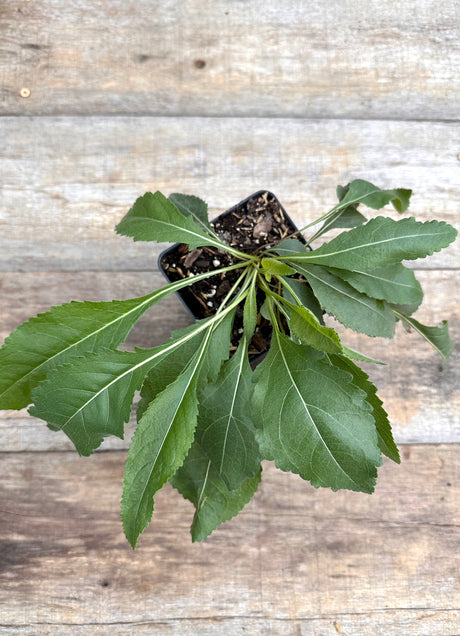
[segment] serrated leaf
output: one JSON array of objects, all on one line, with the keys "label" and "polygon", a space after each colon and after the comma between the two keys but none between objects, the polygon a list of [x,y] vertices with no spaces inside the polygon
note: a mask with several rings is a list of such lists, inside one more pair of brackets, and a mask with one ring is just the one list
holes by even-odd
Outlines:
[{"label": "serrated leaf", "polygon": [[359,292],[350,285],[322,267],[314,265],[307,265],[296,262],[292,264],[308,281],[321,306],[326,312],[330,312],[345,326],[370,336],[377,336],[391,338],[394,332],[395,320],[394,315],[389,306],[383,301],[371,298]]},{"label": "serrated leaf", "polygon": [[62,430],[71,439],[80,455],[89,455],[102,443],[104,436],[113,435],[123,439],[125,421],[129,420],[134,394],[140,387],[146,372],[153,363],[154,350],[146,350],[131,352],[105,350],[77,358],[50,371],[46,379],[35,388],[32,395],[35,405],[29,409],[30,414],[48,422],[52,430]]},{"label": "serrated leaf", "polygon": [[[32,318],[17,328],[6,340],[0,351],[0,409],[20,409],[30,404],[32,391],[45,377],[50,370],[76,356],[106,348],[115,348],[124,341],[133,326],[145,311],[153,305],[175,291],[190,284],[190,280],[181,280],[140,298],[107,302],[72,302],[52,308],[47,312]],[[199,278],[206,278],[206,273]]]},{"label": "serrated leaf", "polygon": [[131,444],[126,462],[121,509],[121,514],[125,535],[134,549],[139,536],[146,528],[152,517],[155,494],[182,464],[192,443],[197,422],[198,405],[197,400],[197,383],[200,366],[206,354],[206,345],[212,333],[210,329],[191,362],[179,377],[170,384],[151,402],[140,420]]},{"label": "serrated leaf", "polygon": [[388,190],[382,190],[371,183],[360,179],[353,181],[343,188],[338,189],[338,195],[340,199],[340,207],[356,203],[361,203],[373,209],[380,209],[391,202],[396,210],[401,213],[405,212],[409,206],[410,198],[412,191],[408,189],[401,188]]},{"label": "serrated leaf", "polygon": [[386,217],[376,217],[363,225],[342,233],[330,241],[310,252],[289,256],[289,263],[294,266],[294,262],[303,263],[312,263],[320,265],[361,272],[367,272],[406,260],[413,260],[425,257],[434,253],[449,245],[455,238],[457,234],[456,230],[445,222],[431,221],[423,223],[418,222],[411,218],[407,218],[396,221]]},{"label": "serrated leaf", "polygon": [[[149,371],[142,386],[141,397],[137,411],[137,418],[140,419],[151,401],[183,372],[200,346],[205,335],[203,331],[193,334],[199,325],[204,325],[209,319],[199,321],[184,329],[173,332],[165,345],[173,344],[179,339],[184,340],[181,345],[172,349],[160,358],[153,368]],[[221,363],[229,357],[230,340],[234,315],[234,311],[230,311],[214,328],[213,336],[208,344],[208,354],[201,367],[199,382],[204,383],[208,380],[214,380],[219,372]]]},{"label": "serrated leaf", "polygon": [[196,196],[177,193],[171,193],[168,198],[178,209],[184,216],[189,216],[208,233],[213,234],[208,217],[208,206],[206,202]]},{"label": "serrated leaf", "polygon": [[211,245],[221,248],[225,248],[225,244],[215,237],[211,236],[199,226],[195,222],[190,216],[184,216],[171,201],[166,198],[162,193],[158,191],[153,194],[149,192],[138,198],[130,210],[116,227],[117,233],[131,237],[136,241],[179,242],[188,244],[191,249],[203,246]]},{"label": "serrated leaf", "polygon": [[[193,357],[196,353],[205,335],[205,332],[200,332],[184,342],[181,346],[173,349],[162,357],[154,367],[148,372],[142,385],[140,394],[141,398],[137,408],[137,420],[139,421],[155,397],[160,393],[180,375],[190,363]],[[180,338],[189,334],[196,330],[196,325],[204,321],[199,321],[183,329],[173,331],[170,337],[165,344],[169,344]]]},{"label": "serrated leaf", "polygon": [[419,306],[423,299],[423,292],[420,284],[417,280],[413,271],[398,263],[367,272],[352,271],[334,268],[329,269],[333,274],[346,281],[359,291],[369,296],[377,299],[384,300],[392,304],[404,303],[413,304]]},{"label": "serrated leaf", "polygon": [[204,452],[196,442],[191,448],[183,464],[170,480],[171,484],[187,499],[193,503],[196,509],[191,529],[192,541],[201,541],[211,534],[219,525],[237,515],[253,496],[256,491],[261,478],[261,468],[255,476],[243,482],[238,490],[229,491],[224,482]]},{"label": "serrated leaf", "polygon": [[124,423],[129,420],[134,394],[140,387],[148,371],[173,349],[182,345],[198,333],[213,326],[210,319],[195,326],[195,330],[173,341],[152,349],[138,349],[134,352],[104,350],[73,359],[70,364],[61,365],[49,373],[46,379],[35,388],[32,395],[35,405],[29,410],[31,414],[47,421],[52,429],[64,431],[73,442],[81,455],[89,455],[96,449],[107,435],[114,435],[123,438]]},{"label": "serrated leaf", "polygon": [[207,351],[200,368],[199,381],[200,386],[205,383],[215,381],[219,373],[222,362],[229,358],[233,323],[236,311],[236,307],[231,310],[226,310],[227,313],[218,319],[216,315],[211,320],[218,320],[213,326],[212,336],[207,345]]},{"label": "serrated leaf", "polygon": [[278,468],[296,473],[317,487],[322,486],[337,490],[342,488],[370,493],[374,489],[377,472],[376,467],[382,464],[374,422],[365,392],[353,384],[351,374],[330,365],[323,355],[308,346],[296,344],[274,329],[270,351],[255,373],[256,377],[253,400],[255,421],[259,432],[258,438],[262,453],[266,459],[273,460]]},{"label": "serrated leaf", "polygon": [[339,336],[333,328],[322,326],[313,313],[303,306],[299,306],[285,301],[290,310],[290,317],[289,326],[291,331],[303,344],[307,344],[321,351],[329,353],[338,353],[342,352],[342,345]]},{"label": "serrated leaf", "polygon": [[394,440],[390,424],[387,413],[383,408],[383,404],[377,394],[377,389],[373,383],[369,380],[369,376],[357,365],[347,358],[343,356],[334,356],[330,357],[334,365],[352,374],[354,384],[363,390],[367,396],[367,402],[372,406],[374,419],[378,437],[378,444],[381,452],[393,461],[399,464],[401,462],[399,452]]},{"label": "serrated leaf", "polygon": [[454,349],[454,344],[450,337],[448,327],[448,321],[443,319],[441,327],[431,326],[424,325],[412,317],[405,315],[398,311],[395,311],[396,316],[400,319],[405,326],[412,328],[424,338],[442,357],[445,360],[451,355]]},{"label": "serrated leaf", "polygon": [[210,460],[215,470],[230,490],[238,489],[244,480],[254,477],[260,466],[260,454],[250,413],[250,402],[252,395],[252,373],[247,356],[247,340],[243,339],[233,357],[223,365],[216,381],[203,387],[199,395],[199,414],[196,440]]}]

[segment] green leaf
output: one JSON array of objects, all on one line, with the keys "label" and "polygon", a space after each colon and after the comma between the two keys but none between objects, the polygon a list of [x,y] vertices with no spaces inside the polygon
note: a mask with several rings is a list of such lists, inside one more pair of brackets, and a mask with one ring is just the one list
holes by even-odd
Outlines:
[{"label": "green leaf", "polygon": [[265,297],[264,301],[261,306],[260,311],[261,316],[267,320],[267,321],[271,322],[271,315],[269,309],[269,302],[267,297]]},{"label": "green leaf", "polygon": [[264,272],[266,279],[270,281],[272,275],[277,276],[285,276],[296,273],[294,269],[285,263],[279,261],[273,258],[263,257],[261,262],[262,268]]},{"label": "green leaf", "polygon": [[[195,334],[190,338],[185,340],[181,346],[172,349],[162,357],[158,361],[147,374],[143,383],[140,394],[141,396],[137,409],[137,420],[139,421],[155,397],[160,393],[180,375],[191,362],[202,342],[206,332],[200,332]],[[183,329],[173,331],[170,337],[165,344],[167,345],[196,331],[196,326],[206,321],[197,321],[197,322]]]},{"label": "green leaf", "polygon": [[448,321],[443,319],[441,327],[429,326],[424,325],[413,318],[403,314],[401,312],[394,310],[395,315],[399,318],[406,327],[412,328],[424,338],[442,357],[445,360],[451,355],[454,349],[454,344],[450,337],[448,327]]},{"label": "green leaf", "polygon": [[346,357],[333,355],[330,359],[334,365],[352,374],[354,384],[363,390],[367,396],[367,402],[372,406],[374,419],[378,437],[378,444],[381,452],[393,461],[399,464],[401,460],[398,449],[394,441],[390,423],[386,412],[383,408],[383,404],[377,394],[377,389],[373,383],[369,380],[369,376],[358,366]]},{"label": "green leaf", "polygon": [[125,422],[129,420],[135,390],[139,389],[148,368],[154,364],[154,357],[157,351],[153,349],[130,352],[105,350],[77,358],[50,371],[46,379],[35,388],[32,395],[35,405],[29,409],[30,414],[47,421],[52,430],[63,430],[73,442],[80,455],[89,455],[102,443],[104,436],[113,435],[123,439]]},{"label": "green leaf", "polygon": [[319,266],[296,263],[291,263],[309,282],[321,306],[326,312],[330,312],[345,326],[370,336],[377,336],[391,338],[394,332],[395,319],[390,307],[384,302],[367,296],[357,291],[353,287],[324,268]]},{"label": "green leaf", "polygon": [[274,252],[277,254],[282,255],[297,254],[300,252],[306,251],[306,245],[298,239],[290,238],[286,238],[279,242],[274,247],[267,250],[267,252]]},{"label": "green leaf", "polygon": [[190,217],[209,234],[213,235],[211,226],[208,219],[208,207],[206,202],[196,196],[177,193],[171,193],[168,198],[184,216]]},{"label": "green leaf", "polygon": [[209,320],[218,321],[213,326],[212,336],[207,345],[207,353],[203,361],[200,369],[199,382],[200,386],[205,383],[215,381],[219,373],[222,362],[229,358],[231,341],[232,328],[236,310],[236,306],[233,310],[226,309],[227,313],[220,318],[216,315]]},{"label": "green leaf", "polygon": [[[146,410],[151,401],[179,376],[189,364],[199,347],[204,337],[204,332],[194,333],[194,336],[187,340],[179,347],[173,349],[162,357],[150,370],[147,374],[143,383],[140,394],[141,398],[137,408],[137,420],[139,421]],[[176,339],[195,331],[197,322],[183,329],[173,331],[170,337],[165,344],[173,343]]]},{"label": "green leaf", "polygon": [[401,188],[388,190],[382,190],[371,183],[364,180],[357,179],[353,181],[343,188],[338,189],[338,195],[340,199],[340,206],[344,206],[345,204],[360,203],[377,210],[382,208],[390,202],[396,210],[401,213],[405,212],[409,206],[410,198],[412,191],[408,189]]},{"label": "green leaf", "polygon": [[[137,419],[140,419],[151,401],[183,372],[197,351],[206,335],[204,331],[196,332],[198,327],[205,325],[210,322],[211,318],[196,322],[187,328],[175,331],[171,335],[165,344],[166,347],[182,339],[181,347],[173,347],[166,353],[159,358],[155,365],[148,373],[141,390],[141,398],[137,411]],[[219,372],[222,361],[227,360],[229,356],[230,340],[235,311],[230,311],[221,321],[214,326],[213,336],[208,343],[208,354],[201,364],[199,383],[205,383],[207,379],[214,380]]]},{"label": "green leaf", "polygon": [[206,346],[213,330],[208,330],[206,337],[191,362],[179,377],[166,387],[150,404],[140,420],[131,444],[126,463],[121,508],[121,514],[125,535],[134,549],[139,536],[148,525],[152,517],[155,494],[182,464],[192,443],[197,422],[197,383],[200,366],[206,354]]},{"label": "green leaf", "polygon": [[291,471],[312,482],[315,487],[323,486],[337,490],[343,488],[370,493],[374,489],[377,472],[376,467],[382,464],[374,422],[365,392],[353,384],[352,375],[330,365],[323,355],[308,346],[295,344],[287,337],[274,330],[270,351],[255,373],[256,377],[253,401],[255,422],[260,432],[258,437],[262,453],[266,459],[275,460],[276,466],[282,470]]},{"label": "green leaf", "polygon": [[229,491],[221,478],[204,452],[196,442],[191,447],[183,465],[170,480],[171,484],[187,499],[193,503],[196,509],[191,529],[192,541],[201,541],[211,534],[219,525],[237,515],[253,496],[256,491],[261,478],[261,470],[253,477],[245,481],[238,490]]},{"label": "green leaf", "polygon": [[390,265],[368,272],[351,271],[333,268],[329,270],[335,275],[346,281],[359,291],[373,298],[384,300],[392,304],[407,303],[420,305],[423,299],[423,292],[420,284],[417,280],[413,271],[398,263]]},{"label": "green leaf", "polygon": [[[32,391],[46,376],[50,370],[74,357],[106,348],[110,349],[115,348],[123,342],[134,325],[146,310],[170,294],[191,284],[190,279],[184,279],[165,286],[150,294],[137,298],[107,302],[72,302],[51,308],[48,312],[40,314],[19,326],[6,340],[0,351],[0,409],[20,409],[30,404]],[[209,277],[209,273],[205,272],[194,277],[193,282]]]},{"label": "green leaf", "polygon": [[250,414],[250,402],[252,395],[252,374],[247,355],[246,339],[243,339],[233,357],[223,365],[216,381],[203,387],[199,395],[199,421],[195,439],[211,461],[216,472],[230,490],[238,489],[244,480],[255,476],[260,467],[260,455]]},{"label": "green leaf", "polygon": [[455,238],[457,234],[456,230],[445,222],[431,221],[423,223],[418,222],[411,218],[407,218],[396,221],[386,217],[376,217],[363,225],[342,233],[330,241],[322,245],[317,249],[307,253],[289,256],[289,264],[300,263],[311,263],[361,272],[367,272],[406,260],[412,260],[425,257],[449,245]]},{"label": "green leaf", "polygon": [[50,370],[78,355],[105,347],[112,348],[123,342],[134,324],[147,309],[167,294],[158,292],[143,297],[123,301],[101,302],[73,302],[56,307],[31,319],[19,327],[8,337],[0,351],[0,408],[20,409],[30,404],[32,391],[45,377]]},{"label": "green leaf", "polygon": [[305,307],[296,305],[285,301],[290,310],[290,320],[289,325],[291,330],[294,334],[303,344],[307,344],[321,351],[329,353],[342,353],[342,345],[339,336],[333,328],[323,326],[317,319],[312,312]]},{"label": "green leaf", "polygon": [[225,244],[217,238],[211,236],[194,222],[190,216],[184,216],[171,201],[158,191],[153,194],[149,192],[138,198],[135,203],[116,228],[117,233],[131,237],[136,241],[179,242],[188,244],[191,249],[202,246],[213,245],[219,248],[225,248]]},{"label": "green leaf", "polygon": [[[409,316],[416,312],[420,305],[420,303],[413,303],[411,304],[390,304],[390,307],[394,310],[405,315]],[[396,320],[399,320],[398,316]]]},{"label": "green leaf", "polygon": [[34,389],[32,396],[35,406],[30,409],[31,414],[45,420],[53,430],[63,430],[73,442],[81,455],[89,455],[99,446],[105,436],[114,435],[123,438],[124,423],[129,420],[134,394],[140,387],[147,372],[164,356],[177,347],[181,346],[198,333],[213,326],[212,319],[195,326],[195,330],[173,341],[152,349],[138,349],[134,352],[104,350],[73,359],[70,363],[61,365],[50,372],[45,380]]},{"label": "green leaf", "polygon": [[162,288],[151,294],[138,298],[108,302],[73,302],[52,308],[48,312],[40,314],[19,326],[6,340],[0,351],[0,409],[20,409],[31,403],[31,391],[45,378],[48,371],[78,355],[104,348],[114,348],[124,341],[134,324],[148,308],[178,288],[174,285],[174,289]]}]

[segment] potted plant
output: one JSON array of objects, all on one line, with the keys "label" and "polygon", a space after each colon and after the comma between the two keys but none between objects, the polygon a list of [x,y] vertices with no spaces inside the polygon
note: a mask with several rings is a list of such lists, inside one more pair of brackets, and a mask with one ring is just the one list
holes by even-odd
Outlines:
[{"label": "potted plant", "polygon": [[[28,320],[8,337],[0,351],[0,409],[19,409],[32,404],[28,412],[46,421],[51,429],[65,431],[81,455],[90,455],[108,434],[122,438],[136,391],[140,390],[136,430],[126,460],[121,512],[125,534],[133,547],[152,518],[154,494],[168,481],[196,506],[191,539],[202,540],[220,524],[238,513],[256,491],[261,478],[261,459],[272,460],[280,469],[296,473],[316,486],[372,493],[383,454],[396,462],[400,461],[387,415],[372,383],[357,361],[378,362],[348,347],[326,320],[329,313],[345,326],[372,337],[392,338],[397,321],[419,333],[446,359],[453,350],[446,321],[439,327],[424,326],[413,317],[424,296],[413,271],[401,262],[425,257],[451,244],[457,231],[442,221],[419,222],[407,217],[397,220],[381,216],[367,220],[357,207],[361,205],[377,210],[391,203],[399,213],[408,210],[410,189],[383,190],[361,179],[337,189],[339,202],[328,212],[297,231],[276,198],[269,192],[258,192],[210,224],[206,204],[195,196],[148,193],[138,199],[116,228],[118,233],[142,241],[179,242],[161,257],[161,264],[171,283],[140,298],[102,302],[69,302]],[[188,288],[197,320],[156,348],[122,351],[118,349],[141,314],[168,295]],[[328,230],[344,229],[333,238],[317,247],[314,242]],[[305,239],[301,233],[315,225],[319,228]]]}]

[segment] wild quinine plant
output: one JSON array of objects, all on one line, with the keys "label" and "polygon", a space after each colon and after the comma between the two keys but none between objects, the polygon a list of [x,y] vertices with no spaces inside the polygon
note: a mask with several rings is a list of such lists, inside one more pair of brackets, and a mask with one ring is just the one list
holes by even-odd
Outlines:
[{"label": "wild quinine plant", "polygon": [[[332,314],[343,325],[368,336],[392,338],[397,321],[419,333],[446,359],[453,350],[446,320],[440,327],[424,326],[412,316],[423,298],[422,287],[402,261],[423,258],[449,245],[456,238],[456,230],[442,221],[417,222],[413,217],[396,220],[381,216],[367,220],[358,210],[359,204],[377,210],[390,203],[402,214],[409,207],[410,189],[382,190],[361,179],[337,190],[339,201],[331,210],[301,230],[320,224],[318,231],[301,243],[297,232],[278,243],[246,253],[227,245],[208,222],[206,203],[195,197],[175,194],[167,198],[158,192],[140,197],[115,229],[137,241],[181,242],[193,249],[209,246],[232,256],[231,264],[213,270],[212,275],[237,272],[236,278],[214,314],[174,333],[162,346],[128,351],[118,349],[143,313],[168,295],[210,275],[208,271],[172,283],[140,298],[107,302],[69,302],[30,319],[9,335],[0,351],[0,409],[20,409],[33,403],[28,412],[46,421],[52,430],[65,432],[81,455],[90,455],[109,434],[122,438],[136,391],[141,390],[137,414],[138,423],[126,461],[121,510],[124,531],[133,549],[152,516],[155,493],[168,481],[196,507],[191,529],[193,541],[203,540],[221,523],[237,514],[255,493],[261,478],[261,459],[273,460],[278,468],[296,473],[316,486],[373,493],[382,454],[396,462],[400,461],[388,418],[371,380],[355,361],[374,361],[344,345],[336,331],[324,323],[323,314]],[[269,352],[253,372],[248,357],[248,347],[261,314],[271,323],[272,334]],[[237,307],[242,307],[241,340],[230,357],[230,340]],[[332,228],[347,228],[335,237],[312,250],[313,241]]]}]

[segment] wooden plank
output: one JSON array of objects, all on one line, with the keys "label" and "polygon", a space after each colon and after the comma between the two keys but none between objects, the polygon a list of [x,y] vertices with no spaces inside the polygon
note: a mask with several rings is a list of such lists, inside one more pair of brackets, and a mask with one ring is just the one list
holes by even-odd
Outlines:
[{"label": "wooden plank", "polygon": [[378,488],[372,497],[344,491],[315,490],[299,478],[266,465],[260,490],[239,517],[223,526],[203,544],[191,544],[186,533],[193,508],[168,486],[157,496],[153,522],[133,553],[123,536],[118,514],[124,453],[102,453],[87,459],[70,453],[2,454],[0,537],[0,622],[4,633],[81,634],[86,629],[96,634],[123,633],[178,634],[235,634],[245,633],[316,634],[458,634],[458,604],[459,446],[406,446],[401,467],[388,462],[381,468]]},{"label": "wooden plank", "polygon": [[[199,195],[208,201],[212,215],[216,215],[258,189],[267,188],[274,192],[300,227],[334,206],[336,184],[363,177],[383,187],[405,186],[414,189],[412,213],[421,220],[436,218],[457,224],[460,205],[460,190],[458,186],[460,124],[297,120],[121,117],[0,118],[0,136],[4,143],[4,157],[1,162],[2,204],[0,210],[0,271],[55,270],[147,270],[164,246],[138,243],[117,236],[112,230],[138,196],[146,191],[159,189],[167,194],[178,191]],[[423,268],[458,267],[460,247],[460,242],[422,263]]]},{"label": "wooden plank", "polygon": [[39,635],[60,636],[65,632],[66,636],[87,636],[89,632],[94,636],[130,636],[134,633],[143,636],[195,636],[199,632],[200,636],[272,636],[336,636],[342,634],[349,636],[374,636],[379,633],[389,636],[435,636],[456,635],[460,621],[460,612],[456,610],[439,611],[431,609],[397,610],[386,609],[382,612],[367,612],[361,616],[337,612],[333,617],[292,620],[287,618],[273,619],[246,617],[183,619],[165,619],[116,623],[111,621],[108,625],[95,625],[94,623],[57,625],[43,623],[32,625],[0,627],[0,633],[9,636],[35,636]]},{"label": "wooden plank", "polygon": [[[225,0],[157,3],[153,8],[150,0],[120,1],[99,5],[89,0],[34,2],[26,4],[21,0],[3,2],[0,26],[3,41],[0,69],[2,79],[1,110],[4,114],[63,114],[130,113],[182,115],[282,116],[331,118],[458,119],[460,48],[458,4],[453,0],[440,3],[430,0],[409,0],[398,5],[397,12],[391,3],[373,3],[371,11],[366,0],[298,3],[257,0],[229,5]],[[31,96],[21,98],[21,89],[28,88]]]},{"label": "wooden plank", "polygon": [[[399,325],[394,340],[375,339],[358,335],[335,324],[345,343],[385,362],[387,366],[363,365],[379,389],[379,393],[389,414],[397,443],[437,443],[460,442],[460,356],[454,355],[443,372],[439,371],[440,357],[428,344],[414,333],[409,335]],[[50,306],[71,300],[106,300],[139,296],[162,284],[162,279],[157,272],[134,272],[118,273],[115,277],[112,272],[77,272],[73,273],[33,272],[29,273],[4,273],[0,278],[2,282],[0,301],[0,342],[20,323],[39,312],[46,311]],[[0,411],[0,448],[4,451],[28,451],[69,450],[73,447],[65,434],[49,431],[42,421],[31,417],[23,411]],[[428,324],[439,324],[442,319],[449,318],[452,338],[460,342],[460,314],[455,273],[451,271],[426,270],[416,272],[425,292],[424,304],[417,314],[419,320]],[[161,343],[168,337],[172,329],[184,327],[192,320],[175,296],[161,302],[143,317],[128,338],[127,347],[150,347]],[[134,414],[127,428],[125,441],[112,437],[105,441],[103,449],[127,448],[135,428]]]}]

